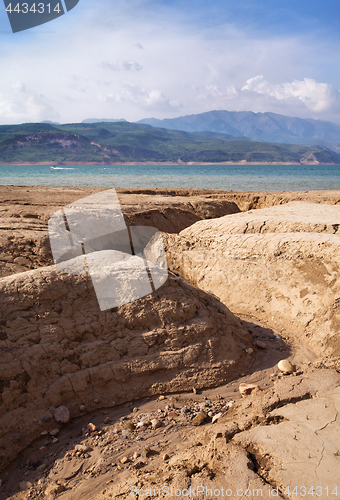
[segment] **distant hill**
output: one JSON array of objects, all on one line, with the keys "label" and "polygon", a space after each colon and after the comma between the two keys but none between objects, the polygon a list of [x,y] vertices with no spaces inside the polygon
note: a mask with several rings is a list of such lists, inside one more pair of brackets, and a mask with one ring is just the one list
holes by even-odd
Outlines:
[{"label": "distant hill", "polygon": [[238,135],[261,141],[297,144],[308,144],[324,146],[340,153],[340,126],[330,122],[320,120],[296,118],[268,112],[266,113],[256,113],[248,111],[237,112],[227,111],[212,111],[204,113],[184,116],[176,118],[159,120],[154,118],[140,120],[138,123],[147,124],[157,127],[162,127],[173,130],[180,130],[189,132],[208,131]]},{"label": "distant hill", "polygon": [[126,162],[175,162],[181,163],[251,162],[332,163],[340,163],[340,157],[328,149],[320,147],[270,143],[255,141],[242,137],[212,132],[187,132],[153,127],[148,125],[125,122],[102,122],[100,123],[84,123],[61,125],[53,125],[45,123],[0,126],[0,163],[7,164],[30,163],[30,164],[45,163],[57,164],[78,163],[112,164]]},{"label": "distant hill", "polygon": [[91,119],[86,119],[81,122],[82,123],[90,123],[88,124],[96,123],[113,122],[124,122],[128,121],[124,119],[101,119],[89,118]]}]

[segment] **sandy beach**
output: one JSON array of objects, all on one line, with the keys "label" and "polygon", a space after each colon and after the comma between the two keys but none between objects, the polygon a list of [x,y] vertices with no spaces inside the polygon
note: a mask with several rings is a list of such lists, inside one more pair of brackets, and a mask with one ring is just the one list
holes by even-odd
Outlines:
[{"label": "sandy beach", "polygon": [[229,496],[244,498],[301,498],[306,489],[323,498],[340,493],[339,465],[340,357],[340,191],[246,192],[194,189],[116,188],[120,204],[127,226],[152,226],[161,231],[170,275],[166,283],[150,295],[111,310],[99,311],[90,276],[58,272],[53,263],[47,224],[52,215],[70,203],[107,189],[96,187],[52,187],[0,186],[0,451],[0,499],[121,499],[165,496],[214,499]]}]

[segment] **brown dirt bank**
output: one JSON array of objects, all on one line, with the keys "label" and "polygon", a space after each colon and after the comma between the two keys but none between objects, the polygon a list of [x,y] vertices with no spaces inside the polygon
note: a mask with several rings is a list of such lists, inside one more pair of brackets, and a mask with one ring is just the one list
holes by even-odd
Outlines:
[{"label": "brown dirt bank", "polygon": [[[3,467],[16,457],[10,468],[0,474],[0,499],[131,499],[130,488],[197,487],[263,490],[263,498],[272,498],[267,489],[278,487],[278,498],[299,498],[291,489],[296,486],[303,497],[303,486],[323,488],[320,498],[326,498],[340,481],[338,470],[340,423],[339,374],[325,366],[338,368],[340,310],[338,222],[340,191],[253,193],[179,189],[117,189],[124,215],[131,225],[151,225],[162,230],[176,268],[205,292],[172,277],[157,293],[111,311],[98,312],[91,282],[84,276],[59,274],[51,264],[47,230],[47,219],[60,207],[106,188],[1,186],[0,191],[0,345],[0,456]],[[222,385],[218,388],[190,394],[167,395],[165,400],[146,400],[124,404],[144,396]],[[66,426],[56,422],[53,415],[57,406],[66,404],[73,418]],[[298,371],[285,377],[276,369],[277,360],[289,357]],[[238,390],[239,382],[258,384],[262,390],[241,400]],[[233,258],[218,260],[223,266],[216,275],[216,257],[225,246]],[[194,427],[193,418],[203,408],[208,416],[202,426]],[[304,214],[293,205],[284,206],[291,201],[303,202]],[[91,420],[99,427],[95,431],[85,429]],[[253,272],[255,264],[269,274]],[[221,302],[243,318],[241,322]],[[321,358],[308,349],[306,342]],[[239,498],[253,498],[247,493]]]}]

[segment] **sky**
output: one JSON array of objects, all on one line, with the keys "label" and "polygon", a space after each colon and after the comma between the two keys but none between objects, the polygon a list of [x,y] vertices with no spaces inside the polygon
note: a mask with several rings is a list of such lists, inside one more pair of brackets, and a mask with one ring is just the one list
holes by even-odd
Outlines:
[{"label": "sky", "polygon": [[339,0],[185,0],[80,0],[78,5],[65,15],[38,27],[17,33],[12,33],[5,7],[0,0],[0,124],[13,124],[49,120],[63,123],[78,122],[90,118],[125,119],[132,122],[148,117],[169,118],[215,110],[273,112],[291,116],[319,119],[340,123],[340,4]]}]

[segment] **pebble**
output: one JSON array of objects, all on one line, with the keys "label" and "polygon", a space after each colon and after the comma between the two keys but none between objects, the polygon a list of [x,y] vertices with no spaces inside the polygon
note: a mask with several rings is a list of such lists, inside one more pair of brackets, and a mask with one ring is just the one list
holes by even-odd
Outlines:
[{"label": "pebble", "polygon": [[123,465],[129,462],[129,461],[128,457],[124,456],[126,457],[123,457],[120,461]]},{"label": "pebble", "polygon": [[293,365],[286,359],[279,361],[278,365],[277,365],[280,371],[284,373],[291,373],[295,372],[295,369]]},{"label": "pebble", "polygon": [[163,460],[165,461],[169,460],[169,455],[168,454],[164,454],[163,456]]},{"label": "pebble", "polygon": [[209,399],[208,399],[204,402],[207,404],[211,404],[211,400]]},{"label": "pebble", "polygon": [[138,407],[134,407],[133,410],[134,413],[137,413],[138,411]]},{"label": "pebble", "polygon": [[98,429],[97,428],[93,423],[89,423],[87,426],[87,429],[92,432],[94,432]]},{"label": "pebble", "polygon": [[104,423],[107,424],[111,422],[111,421],[110,417],[106,417],[104,420]]},{"label": "pebble", "polygon": [[176,417],[179,415],[174,411],[170,411],[168,414],[169,417]]},{"label": "pebble", "polygon": [[19,483],[19,489],[23,491],[32,487],[32,483],[28,481],[23,481]]},{"label": "pebble", "polygon": [[59,429],[54,429],[50,431],[49,434],[54,437],[55,436],[58,434],[59,434]]},{"label": "pebble", "polygon": [[67,407],[64,406],[60,406],[55,410],[54,415],[55,420],[60,423],[68,423],[70,419],[70,413]]},{"label": "pebble", "polygon": [[96,405],[97,403],[98,405],[99,401],[98,399],[94,399],[93,401]]},{"label": "pebble", "polygon": [[138,451],[134,452],[133,457],[134,461],[135,460],[140,456],[138,452],[136,452]]},{"label": "pebble", "polygon": [[197,391],[195,387],[192,389],[192,390],[194,394],[197,394]]},{"label": "pebble", "polygon": [[123,427],[124,429],[129,431],[132,432],[135,430],[135,426],[132,422],[128,421],[126,422],[125,422]]},{"label": "pebble", "polygon": [[75,451],[78,452],[84,453],[92,451],[92,448],[89,446],[78,444],[75,447]]},{"label": "pebble", "polygon": [[239,391],[242,397],[243,397],[254,394],[260,390],[259,386],[255,384],[249,384],[241,383],[239,387]]},{"label": "pebble", "polygon": [[211,411],[209,411],[208,414],[209,417],[213,417],[213,412]]},{"label": "pebble", "polygon": [[165,399],[165,396],[164,395],[160,395],[158,399],[160,400],[158,401],[161,401]]},{"label": "pebble", "polygon": [[86,406],[84,405],[80,405],[79,410],[83,412],[84,411],[86,410]]},{"label": "pebble", "polygon": [[248,348],[244,351],[248,354],[251,354],[255,351],[251,348]]},{"label": "pebble", "polygon": [[205,408],[206,404],[207,403],[203,402],[199,404],[200,409],[201,408]]},{"label": "pebble", "polygon": [[255,343],[255,345],[261,349],[266,349],[266,344],[263,342],[259,340],[258,339]]},{"label": "pebble", "polygon": [[153,419],[151,422],[153,430],[154,429],[156,429],[161,427],[162,425],[162,421],[157,419]]},{"label": "pebble", "polygon": [[212,421],[212,423],[214,423],[224,414],[221,412],[213,416]]},{"label": "pebble", "polygon": [[181,413],[187,413],[188,411],[188,410],[187,406],[185,406],[181,408]]},{"label": "pebble", "polygon": [[202,424],[206,419],[208,416],[204,411],[200,411],[192,421],[192,423],[194,426],[198,426]]},{"label": "pebble", "polygon": [[146,457],[148,457],[150,455],[151,451],[150,447],[145,447],[144,446],[143,451]]},{"label": "pebble", "polygon": [[45,490],[45,496],[52,495],[56,495],[65,491],[65,487],[63,485],[59,484],[54,484],[50,486]]},{"label": "pebble", "polygon": [[51,419],[51,415],[46,414],[46,415],[41,416],[41,421],[43,422],[47,422]]},{"label": "pebble", "polygon": [[42,446],[38,449],[42,452],[43,452],[47,450],[47,447],[46,446]]}]

